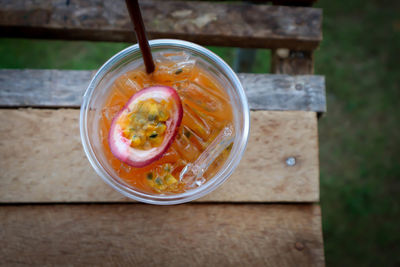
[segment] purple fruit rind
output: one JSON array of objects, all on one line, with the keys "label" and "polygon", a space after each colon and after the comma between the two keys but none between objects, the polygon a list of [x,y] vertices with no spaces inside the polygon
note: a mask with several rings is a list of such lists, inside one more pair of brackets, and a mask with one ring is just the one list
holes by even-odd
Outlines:
[{"label": "purple fruit rind", "polygon": [[[115,116],[112,121],[109,133],[108,138],[110,148],[113,155],[123,162],[134,167],[144,167],[161,158],[173,142],[176,136],[183,117],[183,110],[180,98],[176,91],[172,88],[167,86],[153,86],[141,90],[132,96],[121,110]],[[176,110],[173,115],[166,121],[167,129],[163,142],[160,146],[146,150],[141,150],[130,147],[131,142],[132,141],[123,136],[123,129],[116,123],[125,110],[129,110],[130,105],[138,98],[146,94],[150,94],[162,91],[168,98],[171,97],[175,106]]]}]

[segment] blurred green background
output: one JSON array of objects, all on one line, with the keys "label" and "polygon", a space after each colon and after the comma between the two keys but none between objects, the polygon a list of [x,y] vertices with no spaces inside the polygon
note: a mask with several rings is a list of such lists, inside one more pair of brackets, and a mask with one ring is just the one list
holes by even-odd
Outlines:
[{"label": "blurred green background", "polygon": [[[328,266],[400,266],[400,128],[397,124],[400,120],[399,104],[400,94],[400,0],[377,0],[373,1],[351,0],[320,1],[315,6],[322,8],[324,13],[323,31],[324,39],[315,56],[316,74],[325,75],[328,101],[328,111],[319,122],[321,178],[321,200],[326,262]],[[47,68],[70,69],[96,69],[111,56],[128,45],[124,43],[73,42],[57,41],[13,39],[0,39],[0,68]],[[270,51],[259,49],[252,72],[264,73],[269,71]],[[233,66],[236,49],[210,47]]]}]

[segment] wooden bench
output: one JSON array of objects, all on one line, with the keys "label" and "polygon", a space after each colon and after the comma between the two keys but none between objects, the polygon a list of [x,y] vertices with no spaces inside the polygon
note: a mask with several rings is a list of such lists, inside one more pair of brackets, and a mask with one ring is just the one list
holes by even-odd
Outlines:
[{"label": "wooden bench", "polygon": [[[79,137],[79,108],[82,95],[94,72],[66,70],[0,70],[0,236],[4,243],[0,252],[0,265],[121,265],[214,266],[218,265],[281,266],[324,266],[324,258],[319,199],[319,173],[317,115],[326,111],[324,76],[313,75],[313,53],[322,39],[322,11],[316,8],[239,3],[182,2],[166,1],[161,2],[143,1],[141,7],[150,38],[179,38],[205,45],[272,48],[272,69],[275,74],[239,74],[247,93],[251,110],[251,127],[248,147],[238,168],[227,182],[211,194],[190,204],[164,207],[136,203],[124,197],[105,184],[94,172],[84,154]],[[134,42],[132,27],[123,1],[68,0],[64,2],[52,0],[36,1],[0,1],[0,30],[2,36],[82,40]],[[299,0],[288,0],[275,3],[311,5],[314,1]]]}]

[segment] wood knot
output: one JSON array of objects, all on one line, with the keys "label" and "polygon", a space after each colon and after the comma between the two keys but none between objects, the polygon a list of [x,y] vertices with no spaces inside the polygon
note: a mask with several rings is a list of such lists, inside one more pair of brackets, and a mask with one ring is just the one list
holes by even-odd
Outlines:
[{"label": "wood knot", "polygon": [[301,251],[305,248],[304,244],[300,242],[296,242],[295,244],[295,248],[300,251]]},{"label": "wood knot", "polygon": [[194,25],[195,25],[199,28],[202,28],[208,24],[212,22],[217,20],[217,15],[212,13],[207,13],[203,15],[199,17],[198,17],[192,21]]},{"label": "wood knot", "polygon": [[179,18],[183,18],[191,15],[192,14],[192,10],[177,10],[179,11],[174,11],[171,15],[173,16],[171,17]]},{"label": "wood knot", "polygon": [[276,50],[276,55],[277,53],[278,57],[282,58],[286,58],[288,57],[290,52],[289,49],[285,48],[280,48]]}]

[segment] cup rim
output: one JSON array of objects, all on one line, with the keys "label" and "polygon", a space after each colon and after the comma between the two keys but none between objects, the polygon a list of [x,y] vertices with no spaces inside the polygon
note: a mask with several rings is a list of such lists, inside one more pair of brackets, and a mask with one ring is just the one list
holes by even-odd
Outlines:
[{"label": "cup rim", "polygon": [[172,195],[152,195],[133,190],[114,181],[114,179],[101,165],[95,154],[89,139],[87,124],[88,107],[92,94],[102,79],[114,65],[124,58],[140,51],[138,43],[128,47],[113,56],[101,66],[93,77],[84,94],[80,112],[80,132],[82,143],[86,156],[98,175],[108,184],[119,192],[128,197],[135,200],[150,204],[167,205],[178,204],[188,202],[199,198],[209,193],[217,188],[229,178],[238,165],[246,148],[248,140],[250,125],[250,113],[246,95],[239,79],[235,72],[218,56],[206,48],[196,44],[187,41],[172,39],[156,39],[149,41],[150,47],[155,48],[169,47],[180,48],[194,52],[206,57],[223,70],[225,75],[233,85],[238,94],[240,99],[241,109],[243,113],[243,131],[238,150],[235,157],[226,165],[224,169],[220,169],[207,183],[195,189],[190,190],[186,192]]}]

